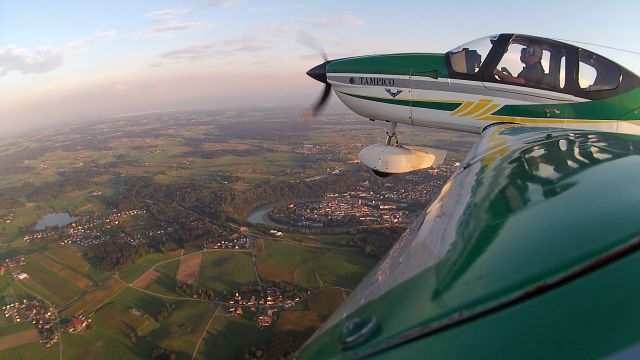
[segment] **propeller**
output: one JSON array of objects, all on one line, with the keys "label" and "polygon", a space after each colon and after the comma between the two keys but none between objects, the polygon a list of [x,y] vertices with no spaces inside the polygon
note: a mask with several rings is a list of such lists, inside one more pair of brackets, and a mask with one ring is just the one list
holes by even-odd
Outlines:
[{"label": "propeller", "polygon": [[317,52],[322,58],[324,62],[310,69],[306,74],[315,80],[324,83],[325,85],[324,89],[320,97],[309,110],[305,111],[301,116],[301,119],[305,121],[310,121],[316,118],[327,102],[331,93],[331,86],[327,79],[327,65],[331,62],[328,58],[324,49],[316,39],[309,34],[303,31],[299,31],[297,38],[298,41]]}]

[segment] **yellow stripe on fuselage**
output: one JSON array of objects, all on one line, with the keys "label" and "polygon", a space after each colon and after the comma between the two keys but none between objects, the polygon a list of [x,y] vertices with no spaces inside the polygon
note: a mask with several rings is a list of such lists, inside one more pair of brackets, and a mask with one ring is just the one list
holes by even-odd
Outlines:
[{"label": "yellow stripe on fuselage", "polygon": [[450,114],[451,115],[456,115],[470,108],[476,102],[467,101],[463,103],[463,104]]},{"label": "yellow stripe on fuselage", "polygon": [[470,116],[482,110],[488,106],[492,101],[493,100],[485,99],[481,99],[469,110],[459,115],[459,116],[463,117]]}]

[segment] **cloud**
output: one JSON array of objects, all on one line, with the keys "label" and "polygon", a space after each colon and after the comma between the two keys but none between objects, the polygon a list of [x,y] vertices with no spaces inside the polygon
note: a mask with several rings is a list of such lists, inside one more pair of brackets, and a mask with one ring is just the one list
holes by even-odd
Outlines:
[{"label": "cloud", "polygon": [[4,75],[12,71],[20,72],[24,74],[41,73],[47,72],[58,68],[63,62],[63,55],[61,51],[53,48],[40,48],[33,53],[15,46],[11,45],[0,52],[0,76]]},{"label": "cloud", "polygon": [[252,12],[266,12],[271,13],[275,12],[275,10],[274,8],[266,7],[249,7],[248,10]]},{"label": "cloud", "polygon": [[107,40],[112,38],[116,35],[116,31],[109,31],[105,32],[100,32],[90,36],[85,37],[75,41],[68,43],[65,47],[66,50],[75,50],[86,47],[92,44],[101,40]]},{"label": "cloud", "polygon": [[173,36],[170,34],[180,31],[189,31],[202,29],[210,25],[206,23],[196,22],[191,22],[189,23],[177,23],[158,26],[152,27],[132,34],[134,37],[141,38],[155,37],[160,38],[169,38]]},{"label": "cloud", "polygon": [[286,25],[268,25],[266,26],[259,26],[252,28],[255,30],[260,32],[281,33],[289,33],[293,32],[294,29],[290,26]]},{"label": "cloud", "polygon": [[324,27],[328,28],[330,27],[353,26],[361,25],[366,24],[364,20],[359,18],[352,15],[345,14],[338,17],[329,19],[325,18],[319,19],[307,19],[302,21],[310,24],[310,25],[318,27]]},{"label": "cloud", "polygon": [[34,52],[11,45],[0,51],[0,77],[8,73],[13,71],[24,74],[45,73],[57,69],[63,64],[65,56],[69,53],[86,47],[101,40],[114,38],[116,31],[108,31],[106,32],[100,32],[68,43],[61,48],[41,47]]},{"label": "cloud", "polygon": [[[245,37],[243,38],[232,38],[193,45],[166,52],[159,56],[164,60],[177,62],[186,61],[195,61],[218,56],[228,56],[240,53],[251,53],[265,50],[275,47],[271,41],[257,38]],[[164,62],[154,64],[154,66],[162,66]]]},{"label": "cloud", "polygon": [[229,6],[234,4],[240,2],[240,0],[211,0],[211,2],[213,5],[222,6]]},{"label": "cloud", "polygon": [[153,20],[158,20],[171,19],[176,17],[187,13],[192,10],[188,8],[166,8],[168,9],[163,9],[151,12],[144,15],[144,17]]}]

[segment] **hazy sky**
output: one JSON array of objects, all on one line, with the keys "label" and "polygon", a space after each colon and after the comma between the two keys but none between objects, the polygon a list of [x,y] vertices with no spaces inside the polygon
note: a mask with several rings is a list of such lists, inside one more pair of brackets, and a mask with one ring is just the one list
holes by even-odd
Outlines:
[{"label": "hazy sky", "polygon": [[[326,49],[330,58],[364,54],[408,51],[443,52],[470,40],[495,33],[512,32],[595,43],[640,52],[640,26],[637,21],[640,5],[639,1],[534,1],[527,4],[513,1],[303,1],[195,0],[63,1],[0,0],[0,134],[37,125],[68,121],[105,119],[122,114],[163,110],[241,105],[271,105],[311,103],[321,91],[321,85],[306,77],[304,71],[322,61],[314,52],[296,41],[300,29],[312,34]],[[640,56],[591,46],[583,46],[613,59],[635,72],[640,74]]]}]

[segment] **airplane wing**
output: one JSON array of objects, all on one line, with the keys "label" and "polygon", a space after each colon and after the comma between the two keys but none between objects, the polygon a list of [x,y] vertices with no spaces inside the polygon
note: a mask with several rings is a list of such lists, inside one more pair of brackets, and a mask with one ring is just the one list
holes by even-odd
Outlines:
[{"label": "airplane wing", "polygon": [[343,304],[296,354],[296,358],[444,358],[448,359],[509,358],[597,358],[606,357],[635,358],[640,356],[640,241],[640,137],[605,132],[528,127],[502,124],[489,127],[436,199]]}]

